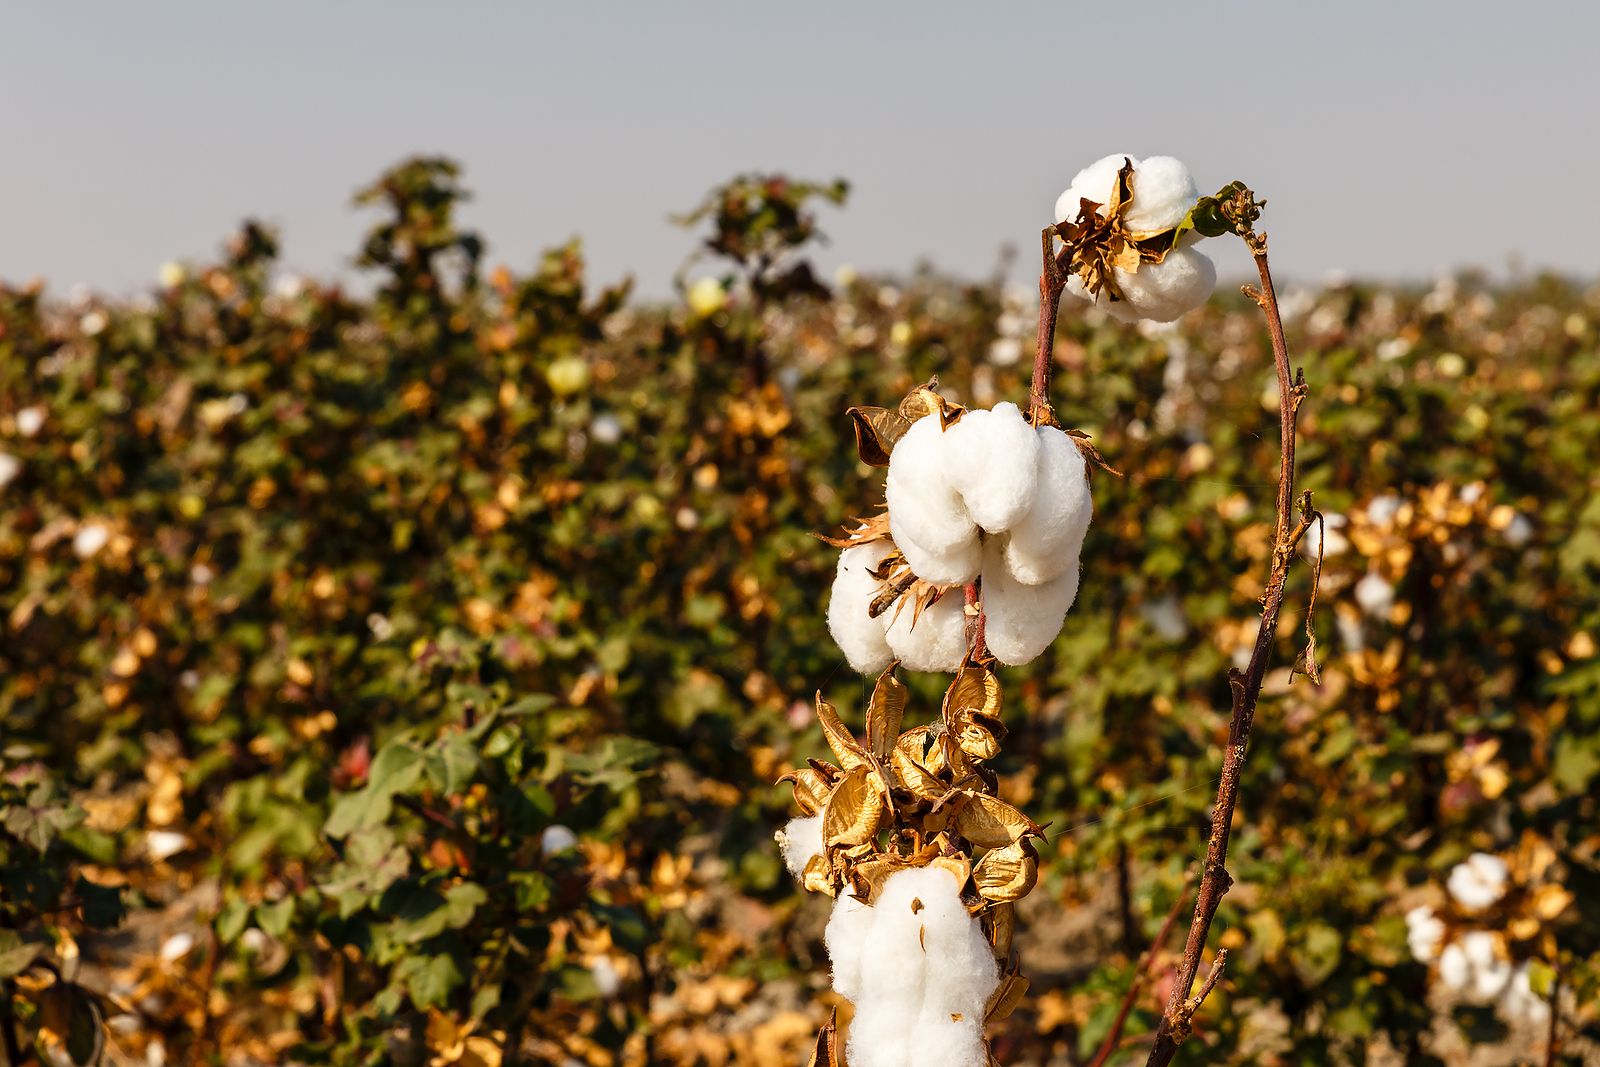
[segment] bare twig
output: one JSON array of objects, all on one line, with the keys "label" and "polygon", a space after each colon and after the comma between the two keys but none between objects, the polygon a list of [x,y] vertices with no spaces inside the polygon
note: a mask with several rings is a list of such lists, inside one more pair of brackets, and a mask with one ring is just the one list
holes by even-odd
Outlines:
[{"label": "bare twig", "polygon": [[968,583],[964,587],[964,601],[966,613],[966,639],[969,663],[982,663],[987,657],[986,636],[986,616],[981,605],[981,578]]},{"label": "bare twig", "polygon": [[1050,378],[1054,360],[1053,349],[1060,299],[1069,275],[1055,249],[1056,228],[1048,227],[1041,232],[1042,245],[1039,314],[1036,341],[1036,353],[1030,390],[1028,416],[1032,425],[1054,424],[1055,420],[1049,397]]},{"label": "bare twig", "polygon": [[1186,877],[1183,886],[1158,932],[1139,963],[1133,979],[1110,1029],[1089,1067],[1102,1067],[1117,1048],[1128,1017],[1156,957],[1165,944],[1185,902],[1190,879]]},{"label": "bare twig", "polygon": [[1188,1036],[1192,1014],[1219,977],[1225,953],[1219,952],[1198,998],[1188,997],[1200,967],[1210,928],[1221,902],[1232,883],[1225,864],[1242,771],[1255,712],[1272,647],[1294,547],[1311,523],[1310,514],[1303,514],[1298,526],[1291,526],[1297,409],[1307,392],[1302,372],[1291,376],[1287,346],[1268,263],[1265,235],[1244,231],[1260,277],[1261,287],[1244,289],[1263,310],[1270,335],[1279,390],[1281,444],[1275,534],[1269,576],[1262,601],[1262,616],[1247,669],[1229,671],[1232,707],[1220,783],[1213,810],[1203,873],[1176,983],[1147,1060],[1147,1067],[1163,1067],[1171,1062],[1180,1043]]}]

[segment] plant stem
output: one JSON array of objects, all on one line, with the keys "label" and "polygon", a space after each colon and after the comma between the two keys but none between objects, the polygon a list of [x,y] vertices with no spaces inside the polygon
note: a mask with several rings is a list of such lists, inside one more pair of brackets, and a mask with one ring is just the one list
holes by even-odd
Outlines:
[{"label": "plant stem", "polygon": [[1203,874],[1179,972],[1147,1060],[1147,1067],[1163,1067],[1171,1062],[1180,1043],[1190,1034],[1192,1017],[1219,974],[1215,963],[1200,996],[1189,998],[1203,956],[1206,941],[1218,907],[1232,883],[1225,865],[1240,780],[1257,703],[1269,659],[1292,556],[1301,535],[1309,528],[1309,493],[1302,503],[1302,519],[1291,531],[1296,421],[1299,404],[1306,394],[1303,375],[1291,376],[1287,347],[1269,267],[1264,235],[1246,234],[1261,281],[1260,289],[1245,288],[1265,314],[1273,350],[1280,402],[1280,462],[1274,547],[1256,641],[1246,670],[1231,669],[1232,708],[1219,788],[1214,804]]},{"label": "plant stem", "polygon": [[1186,899],[1189,881],[1186,877],[1182,891],[1178,895],[1157,934],[1140,961],[1131,984],[1125,995],[1113,1024],[1089,1067],[1103,1067],[1118,1045],[1128,1017],[1139,992],[1142,988],[1157,954],[1165,944]]},{"label": "plant stem", "polygon": [[1051,226],[1042,231],[1042,266],[1039,284],[1040,302],[1036,341],[1036,352],[1030,391],[1028,415],[1030,423],[1034,425],[1054,421],[1049,399],[1050,378],[1054,360],[1053,346],[1060,301],[1068,276],[1054,248],[1056,230]]}]

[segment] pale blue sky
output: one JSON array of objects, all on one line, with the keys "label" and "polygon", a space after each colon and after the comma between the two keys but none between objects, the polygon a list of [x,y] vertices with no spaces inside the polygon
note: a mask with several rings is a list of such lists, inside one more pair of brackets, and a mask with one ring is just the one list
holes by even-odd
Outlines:
[{"label": "pale blue sky", "polygon": [[1333,268],[1367,276],[1423,278],[1463,264],[1594,273],[1600,240],[1600,5],[1581,3],[1079,4],[807,3],[644,4],[190,3],[10,5],[0,17],[0,278],[124,291],[150,284],[161,261],[209,256],[246,214],[280,224],[290,267],[322,275],[346,271],[366,219],[348,206],[351,191],[396,159],[419,150],[457,156],[477,197],[465,217],[490,239],[489,260],[526,268],[540,248],[581,235],[598,280],[635,273],[645,294],[661,295],[692,241],[665,220],[723,177],[750,168],[853,181],[849,207],[826,215],[824,264],[904,271],[921,257],[962,275],[987,275],[1006,241],[1030,256],[1056,196],[1079,166],[1111,151],[1180,155],[1207,189],[1241,176],[1268,198],[1275,262],[1283,274],[1314,280]]}]

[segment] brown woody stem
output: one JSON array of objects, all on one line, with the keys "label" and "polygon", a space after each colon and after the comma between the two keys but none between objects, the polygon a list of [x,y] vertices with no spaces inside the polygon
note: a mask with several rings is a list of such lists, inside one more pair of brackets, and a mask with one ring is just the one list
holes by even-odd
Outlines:
[{"label": "brown woody stem", "polygon": [[1040,303],[1036,342],[1036,352],[1030,391],[1028,417],[1033,426],[1052,421],[1049,397],[1050,378],[1054,360],[1054,338],[1061,296],[1069,277],[1054,248],[1056,232],[1053,226],[1042,230],[1042,266],[1040,278]]},{"label": "brown woody stem", "polygon": [[1249,664],[1244,671],[1231,670],[1232,709],[1220,783],[1215,801],[1202,878],[1179,972],[1146,1063],[1147,1067],[1163,1067],[1171,1062],[1181,1041],[1189,1035],[1192,1016],[1221,973],[1220,953],[1198,998],[1189,998],[1214,917],[1232,882],[1225,865],[1241,775],[1256,707],[1269,659],[1294,546],[1304,529],[1291,527],[1297,410],[1306,393],[1303,372],[1292,377],[1283,327],[1269,269],[1265,237],[1249,233],[1244,237],[1250,246],[1261,282],[1260,289],[1245,288],[1266,316],[1279,387],[1281,447],[1274,546],[1258,631]]}]

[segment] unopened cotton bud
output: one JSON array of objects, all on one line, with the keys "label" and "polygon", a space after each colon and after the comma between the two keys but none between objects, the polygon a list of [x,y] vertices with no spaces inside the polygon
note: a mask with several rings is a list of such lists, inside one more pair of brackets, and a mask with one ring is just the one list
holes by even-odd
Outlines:
[{"label": "unopened cotton bud", "polygon": [[1038,436],[1014,403],[1004,402],[991,409],[970,411],[946,431],[944,450],[948,483],[958,491],[968,516],[990,534],[1007,531],[1026,515],[1034,499],[1038,478]]},{"label": "unopened cotton bud", "polygon": [[812,816],[794,818],[774,835],[781,850],[787,870],[797,879],[801,878],[811,858],[823,852],[822,827],[822,817],[819,813]]},{"label": "unopened cotton bud", "polygon": [[1497,856],[1479,852],[1472,855],[1452,869],[1447,881],[1447,889],[1453,899],[1467,912],[1483,911],[1506,895],[1508,870],[1504,861]]},{"label": "unopened cotton bud", "polygon": [[879,566],[892,547],[887,541],[876,541],[847,548],[841,552],[827,612],[830,633],[852,668],[860,673],[875,675],[887,667],[894,657],[885,635],[886,620],[869,616],[870,603],[881,591],[881,585],[871,572]]},{"label": "unopened cotton bud", "polygon": [[1038,656],[1058,635],[1065,615],[1074,601],[1079,585],[1080,569],[1076,559],[1064,573],[1050,581],[1036,585],[1022,584],[1011,574],[1004,561],[1005,537],[991,539],[986,548],[983,573],[982,604],[986,617],[986,640],[989,651],[1003,664],[1014,666],[1029,662]]},{"label": "unopened cotton bud", "polygon": [[1011,529],[1005,552],[1005,562],[1012,575],[1022,584],[1037,585],[1058,577],[1077,562],[1092,515],[1092,503],[1083,455],[1069,436],[1054,426],[1039,426],[1036,431],[1039,443],[1037,486],[1029,512]]},{"label": "unopened cotton bud", "polygon": [[888,609],[886,617],[891,618],[885,634],[891,652],[908,671],[955,672],[962,666],[966,651],[966,622],[962,590],[953,588],[942,594],[937,602],[917,613],[914,605],[907,597]]}]

